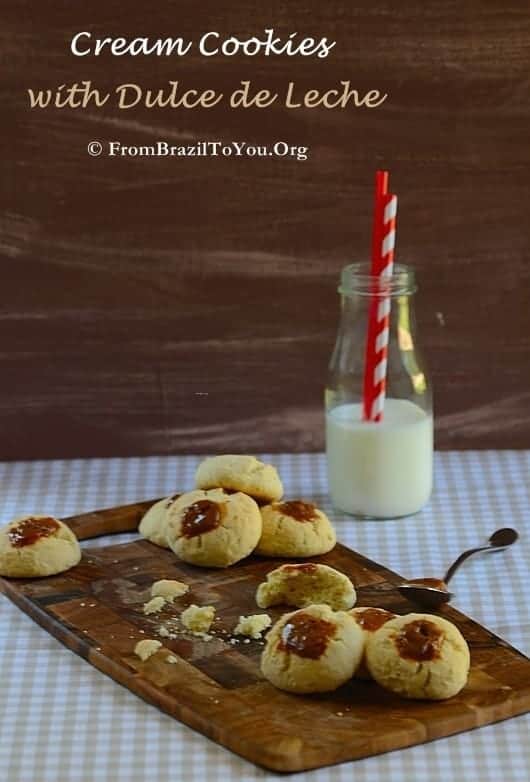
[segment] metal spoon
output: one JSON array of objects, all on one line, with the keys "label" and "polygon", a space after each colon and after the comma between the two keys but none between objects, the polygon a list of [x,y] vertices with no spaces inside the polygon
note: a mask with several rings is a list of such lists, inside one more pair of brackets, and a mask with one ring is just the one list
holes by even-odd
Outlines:
[{"label": "metal spoon", "polygon": [[431,608],[435,608],[451,600],[454,595],[448,589],[447,585],[461,564],[473,554],[486,551],[500,551],[512,545],[519,538],[516,530],[509,528],[504,528],[498,530],[491,535],[487,544],[463,552],[448,569],[443,579],[428,578],[414,579],[403,583],[397,587],[399,592],[410,600]]}]

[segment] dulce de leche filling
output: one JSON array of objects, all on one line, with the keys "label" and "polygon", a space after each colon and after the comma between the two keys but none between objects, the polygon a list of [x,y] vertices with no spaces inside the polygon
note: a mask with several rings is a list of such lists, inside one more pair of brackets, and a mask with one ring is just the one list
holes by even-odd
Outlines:
[{"label": "dulce de leche filling", "polygon": [[182,536],[190,538],[209,532],[217,528],[221,524],[222,516],[222,510],[219,504],[210,500],[204,499],[194,503],[187,508],[181,522]]},{"label": "dulce de leche filling", "polygon": [[389,612],[384,609],[370,607],[363,610],[355,612],[354,617],[357,623],[362,629],[373,633],[387,622],[395,617],[394,613]]},{"label": "dulce de leche filling", "polygon": [[292,573],[294,574],[299,573],[303,573],[308,574],[313,573],[317,571],[317,565],[314,563],[302,563],[300,564],[289,564],[282,567],[283,572]]},{"label": "dulce de leche filling", "polygon": [[279,504],[276,508],[284,515],[286,515],[300,522],[309,522],[315,520],[316,516],[316,505],[298,500],[296,501],[289,501]]},{"label": "dulce de leche filling", "polygon": [[283,651],[291,652],[305,658],[316,659],[320,658],[325,651],[329,640],[335,635],[336,627],[334,623],[318,618],[302,612],[294,615],[282,628],[278,648]]},{"label": "dulce de leche filling", "polygon": [[422,619],[410,622],[402,628],[395,638],[395,643],[400,655],[405,658],[417,661],[429,661],[440,657],[440,650],[443,640],[443,631],[432,621]]},{"label": "dulce de leche filling", "polygon": [[59,528],[59,523],[54,519],[50,517],[37,518],[30,517],[21,521],[14,526],[10,528],[7,534],[11,544],[14,548],[19,548],[36,543],[40,539],[48,537],[54,534]]}]

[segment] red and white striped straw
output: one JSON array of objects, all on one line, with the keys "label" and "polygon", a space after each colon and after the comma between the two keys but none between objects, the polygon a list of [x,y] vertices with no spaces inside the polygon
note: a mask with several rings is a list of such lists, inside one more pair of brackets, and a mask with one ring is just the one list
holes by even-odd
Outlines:
[{"label": "red and white striped straw", "polygon": [[385,282],[391,278],[393,271],[397,206],[397,196],[387,193],[388,172],[376,172],[376,196],[374,214],[374,229],[372,247],[372,262],[371,271],[374,281],[372,300],[370,304],[365,359],[365,367],[363,401],[363,418],[367,421],[381,421],[383,417],[386,388],[390,314],[391,302],[389,295],[384,296]]},{"label": "red and white striped straw", "polygon": [[[371,420],[378,421],[382,420],[386,393],[386,385],[391,301],[389,296],[379,296],[377,305],[375,347],[375,365],[373,369],[373,391],[374,395],[371,407]],[[395,241],[395,229],[397,210],[397,195],[389,195],[385,197],[383,216],[383,232],[381,250],[382,265],[378,276],[379,280],[380,292],[383,288],[385,280],[390,280],[393,272]]]}]

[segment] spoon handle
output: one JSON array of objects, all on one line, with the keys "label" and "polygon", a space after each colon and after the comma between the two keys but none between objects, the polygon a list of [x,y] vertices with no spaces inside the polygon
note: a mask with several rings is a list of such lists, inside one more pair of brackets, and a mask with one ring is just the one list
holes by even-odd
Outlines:
[{"label": "spoon handle", "polygon": [[489,544],[470,549],[460,554],[458,558],[454,561],[448,569],[443,579],[443,580],[447,585],[451,579],[462,564],[471,556],[476,553],[483,551],[488,550],[492,548]]},{"label": "spoon handle", "polygon": [[452,564],[448,569],[443,580],[447,585],[451,579],[462,564],[472,555],[485,551],[501,551],[508,547],[511,543],[503,546],[494,546],[489,543],[478,547],[473,548],[463,552]]}]

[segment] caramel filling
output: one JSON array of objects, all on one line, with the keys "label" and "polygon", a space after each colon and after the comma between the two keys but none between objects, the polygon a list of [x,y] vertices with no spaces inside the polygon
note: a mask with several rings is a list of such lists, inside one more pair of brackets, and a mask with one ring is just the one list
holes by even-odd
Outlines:
[{"label": "caramel filling", "polygon": [[33,544],[40,539],[48,537],[54,534],[59,528],[59,523],[51,517],[41,518],[30,517],[21,521],[13,527],[7,533],[12,547],[19,548]]},{"label": "caramel filling", "polygon": [[286,565],[282,568],[284,572],[288,572],[297,573],[297,572],[309,574],[310,573],[314,573],[317,569],[317,565],[314,563],[304,563],[300,564],[296,564]]},{"label": "caramel filling", "polygon": [[300,522],[309,522],[316,519],[316,507],[314,504],[301,501],[287,501],[277,506],[278,510],[283,514],[288,516]]},{"label": "caramel filling", "polygon": [[205,499],[196,502],[189,506],[186,510],[182,520],[182,536],[189,538],[198,536],[216,529],[221,523],[222,516],[221,511],[221,507],[218,503]]},{"label": "caramel filling", "polygon": [[387,622],[395,617],[395,615],[383,609],[377,608],[367,608],[362,611],[356,612],[354,615],[355,620],[362,629],[373,633]]},{"label": "caramel filling", "polygon": [[319,659],[325,651],[329,640],[335,635],[336,627],[334,623],[314,617],[306,613],[301,612],[292,616],[282,629],[278,649],[293,653],[301,657],[313,659]]},{"label": "caramel filling", "polygon": [[396,637],[395,642],[400,655],[404,658],[411,659],[417,661],[429,661],[440,657],[440,650],[443,640],[443,632],[434,622],[422,619],[413,621],[404,626]]}]

